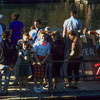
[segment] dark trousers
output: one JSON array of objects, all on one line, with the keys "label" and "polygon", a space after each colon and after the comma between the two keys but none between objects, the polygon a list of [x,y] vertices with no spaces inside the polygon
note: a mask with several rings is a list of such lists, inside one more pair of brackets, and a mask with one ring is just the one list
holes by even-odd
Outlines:
[{"label": "dark trousers", "polygon": [[[81,64],[82,57],[79,58],[75,59],[73,59],[69,60],[67,67],[67,74],[68,76],[72,76],[72,72],[74,72],[74,75],[78,76],[79,74],[80,62]],[[79,79],[79,77],[77,77],[76,76],[75,81],[78,81]],[[68,81],[72,81],[72,78],[68,78]],[[75,61],[76,61],[76,62],[75,63]]]}]

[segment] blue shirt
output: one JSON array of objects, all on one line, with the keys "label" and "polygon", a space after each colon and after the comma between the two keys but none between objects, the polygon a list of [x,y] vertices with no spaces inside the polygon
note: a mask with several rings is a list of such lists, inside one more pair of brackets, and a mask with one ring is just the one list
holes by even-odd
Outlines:
[{"label": "blue shirt", "polygon": [[45,55],[50,54],[50,44],[46,42],[45,41],[45,46],[42,45],[42,41],[39,41],[35,43],[33,51],[37,53],[37,55],[42,56],[47,56]]},{"label": "blue shirt", "polygon": [[12,35],[11,38],[16,39],[21,39],[22,35],[21,37],[22,34],[21,33],[24,26],[25,25],[21,22],[17,20],[14,21],[10,24],[9,29],[13,30],[12,31]]},{"label": "blue shirt", "polygon": [[78,33],[78,30],[82,28],[82,25],[80,21],[73,17],[68,18],[70,19],[65,20],[65,21],[63,25],[63,27],[67,29],[67,33],[68,32],[71,30],[72,30],[76,33]]}]

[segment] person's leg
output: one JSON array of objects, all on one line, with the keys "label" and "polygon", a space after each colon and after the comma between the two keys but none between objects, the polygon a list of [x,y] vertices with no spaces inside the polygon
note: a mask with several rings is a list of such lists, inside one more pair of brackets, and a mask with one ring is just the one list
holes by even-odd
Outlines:
[{"label": "person's leg", "polygon": [[[68,81],[68,87],[72,87],[71,86],[72,77],[71,79],[72,74],[72,65],[73,67],[72,63],[68,63],[67,69]],[[69,76],[70,76],[70,77],[69,78]]]},{"label": "person's leg", "polygon": [[[4,86],[4,91],[3,89],[4,93],[5,95],[8,91],[8,87],[10,78],[10,72],[11,72],[9,68],[6,68],[4,72],[5,77]],[[8,65],[7,67],[9,67]]]},{"label": "person's leg", "polygon": [[22,86],[23,78],[19,77],[19,92],[22,92]]},{"label": "person's leg", "polygon": [[39,79],[35,78],[34,79],[34,91],[37,93],[41,93],[41,92],[37,87],[37,80]]},{"label": "person's leg", "polygon": [[55,83],[54,87],[56,88],[58,83],[60,80],[57,76],[55,79]]},{"label": "person's leg", "polygon": [[[15,79],[13,84],[16,85],[18,84],[19,74],[19,69],[20,59],[19,55],[18,58],[16,55],[17,59],[15,66]],[[17,52],[17,51],[16,50],[16,52]]]},{"label": "person's leg", "polygon": [[34,67],[30,62],[29,73],[31,76],[28,80],[30,81],[34,81],[33,80],[34,75],[33,77],[34,74]]},{"label": "person's leg", "polygon": [[29,92],[28,80],[27,77],[24,77],[25,84],[26,90],[26,92]]},{"label": "person's leg", "polygon": [[0,71],[0,93],[2,93],[2,75]]},{"label": "person's leg", "polygon": [[37,87],[37,80],[38,79],[34,78],[34,87]]},{"label": "person's leg", "polygon": [[28,88],[28,81],[27,77],[24,77],[25,85],[26,88]]},{"label": "person's leg", "polygon": [[[74,70],[74,72],[75,76],[79,76],[79,72],[80,64],[82,62],[76,62],[75,67],[73,70]],[[76,77],[75,80],[75,87],[77,87],[78,82],[79,78],[80,77]]]}]

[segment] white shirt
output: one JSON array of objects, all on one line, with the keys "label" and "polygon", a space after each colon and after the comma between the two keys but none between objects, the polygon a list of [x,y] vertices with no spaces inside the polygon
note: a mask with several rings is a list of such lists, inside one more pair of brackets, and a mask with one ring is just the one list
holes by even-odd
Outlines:
[{"label": "white shirt", "polygon": [[96,30],[96,31],[99,35],[99,39],[100,37],[100,29]]},{"label": "white shirt", "polygon": [[3,30],[1,24],[0,26],[0,42],[2,42],[2,36]]},{"label": "white shirt", "polygon": [[37,31],[34,29],[29,32],[29,36],[31,37],[35,36],[35,35]]},{"label": "white shirt", "polygon": [[35,43],[33,51],[37,53],[37,55],[42,56],[47,56],[45,55],[50,54],[50,44],[46,42],[45,41],[45,46],[42,45],[42,41],[39,41]]},{"label": "white shirt", "polygon": [[69,30],[74,30],[74,32],[78,33],[78,30],[82,28],[82,25],[80,21],[73,17],[68,18],[70,19],[65,20],[65,23],[64,21],[63,27],[67,29],[67,32],[71,31]]},{"label": "white shirt", "polygon": [[[29,32],[29,35],[30,35],[34,41],[32,42],[39,41],[40,40],[39,34],[41,30],[44,30],[42,28],[38,30],[37,29],[34,29]],[[37,35],[37,38],[36,35]],[[35,38],[36,38],[36,39]],[[35,39],[35,40],[34,39]]]}]

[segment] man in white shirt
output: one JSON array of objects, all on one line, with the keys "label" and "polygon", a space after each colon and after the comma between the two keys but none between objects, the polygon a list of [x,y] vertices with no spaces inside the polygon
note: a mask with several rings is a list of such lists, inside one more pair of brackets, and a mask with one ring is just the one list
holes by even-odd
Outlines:
[{"label": "man in white shirt", "polygon": [[30,38],[31,36],[33,40],[33,44],[34,43],[39,40],[40,40],[39,36],[40,34],[38,33],[40,33],[45,30],[42,28],[41,20],[37,19],[34,21],[34,25],[35,29],[34,29],[29,32]]},{"label": "man in white shirt", "polygon": [[80,35],[77,33],[79,32],[77,31],[82,29],[82,25],[80,21],[77,19],[76,20],[76,16],[77,12],[75,11],[71,11],[70,16],[72,16],[68,19],[64,21],[63,28],[63,37],[66,36],[69,31],[72,30],[78,35]]}]

